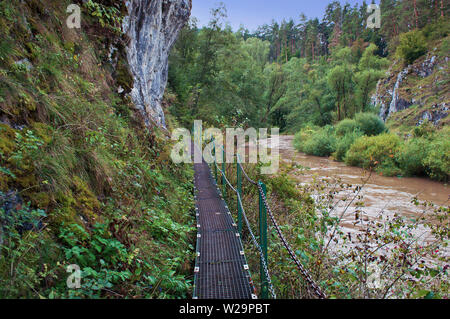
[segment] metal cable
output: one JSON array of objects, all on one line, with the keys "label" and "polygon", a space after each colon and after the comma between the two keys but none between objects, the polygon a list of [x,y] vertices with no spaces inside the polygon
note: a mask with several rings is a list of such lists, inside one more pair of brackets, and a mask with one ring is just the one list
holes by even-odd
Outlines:
[{"label": "metal cable", "polygon": [[251,228],[250,223],[246,215],[239,192],[234,188],[227,178],[225,172],[218,166],[216,161],[214,159],[214,163],[216,167],[220,172],[227,184],[237,195],[238,201],[240,206],[242,210],[242,215],[244,218],[245,223],[248,229],[252,239],[253,243],[257,249],[260,256],[262,266],[267,279],[268,289],[273,299],[276,299],[276,294],[274,290],[267,264],[264,257],[262,249],[257,240]]},{"label": "metal cable", "polygon": [[294,253],[291,248],[284,236],[271,210],[269,205],[268,205],[266,197],[262,189],[261,185],[258,184],[258,189],[261,196],[263,200],[264,205],[273,223],[278,235],[284,246],[287,250],[293,261],[294,261],[302,275],[315,294],[321,299],[325,299],[327,298],[325,294],[312,278],[307,269],[303,266]]},{"label": "metal cable", "polygon": [[[309,272],[302,264],[292,250],[292,249],[285,238],[273,214],[270,207],[267,202],[267,199],[262,188],[260,184],[254,181],[248,176],[240,162],[238,154],[237,156],[237,163],[240,167],[245,177],[251,184],[256,185],[261,196],[265,207],[281,241],[299,270],[305,280],[310,287],[313,291],[313,293],[321,299],[326,299],[327,297],[325,293],[321,289],[317,283],[313,280]],[[255,245],[258,249],[261,256],[263,255],[262,250],[257,241],[252,231],[248,220],[245,214],[245,211],[243,207],[239,192],[234,188],[228,180],[224,172],[218,167],[215,156],[210,155],[214,158],[214,163],[224,178],[230,188],[237,194],[239,203],[242,209],[243,213],[244,219],[251,235]],[[264,258],[261,258],[263,262],[264,270],[266,273],[270,286],[273,291],[273,287],[271,287],[270,277]]]},{"label": "metal cable", "polygon": [[240,157],[241,156],[237,155],[237,163],[240,167],[244,175],[249,182],[257,186],[260,194],[263,200],[263,203],[268,213],[280,239],[290,255],[292,259],[297,266],[302,275],[317,296],[322,299],[326,299],[326,295],[314,281],[308,271],[304,267],[293,252],[290,246],[284,236],[272,212],[270,207],[267,202],[267,199],[261,186],[259,183],[257,183],[250,178],[248,176],[240,162]]},{"label": "metal cable", "polygon": [[258,185],[258,183],[251,179],[245,171],[241,163],[240,155],[238,154],[236,155],[237,161],[237,163],[241,169],[241,170],[243,173],[248,182],[249,182],[254,185]]}]

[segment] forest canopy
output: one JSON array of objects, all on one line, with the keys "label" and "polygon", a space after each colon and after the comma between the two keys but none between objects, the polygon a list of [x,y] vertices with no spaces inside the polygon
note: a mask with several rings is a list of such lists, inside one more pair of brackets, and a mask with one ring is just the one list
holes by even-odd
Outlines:
[{"label": "forest canopy", "polygon": [[295,132],[309,124],[322,126],[334,123],[362,112],[374,112],[375,108],[370,99],[378,81],[385,73],[392,60],[399,58],[409,64],[427,52],[426,42],[448,35],[448,24],[445,19],[449,9],[439,0],[381,0],[380,5],[381,15],[381,29],[371,29],[367,27],[367,3],[353,6],[334,1],[329,4],[322,19],[307,19],[303,13],[296,19],[276,21],[260,26],[254,33],[242,27],[236,32],[224,23],[227,13],[223,4],[211,10],[211,20],[207,26],[199,28],[195,18],[183,29],[170,57],[169,90],[176,98],[170,110],[187,126],[196,118],[201,118],[215,125],[262,126],[277,126],[283,131]]}]

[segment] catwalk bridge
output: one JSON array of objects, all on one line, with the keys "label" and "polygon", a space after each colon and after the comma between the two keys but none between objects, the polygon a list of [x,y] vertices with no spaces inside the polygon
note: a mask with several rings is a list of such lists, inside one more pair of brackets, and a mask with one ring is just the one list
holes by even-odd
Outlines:
[{"label": "catwalk bridge", "polygon": [[[282,233],[267,201],[265,185],[261,182],[254,182],[244,171],[240,158],[236,155],[237,181],[236,188],[232,185],[226,175],[225,162],[220,168],[216,160],[216,148],[215,143],[210,157],[215,159],[211,169],[203,158],[202,163],[194,164],[195,176],[194,178],[197,226],[197,239],[194,287],[194,299],[254,299],[258,298],[256,290],[254,286],[241,239],[243,227],[247,228],[253,244],[260,257],[260,298],[265,299],[271,298],[276,299],[275,289],[272,284],[267,259],[267,217],[269,217],[280,239],[311,291],[319,298],[326,298],[326,296],[297,258]],[[242,177],[249,183],[258,189],[259,213],[259,235],[255,236],[242,203]],[[226,192],[228,186],[237,195],[237,223],[233,218],[226,202]],[[193,143],[194,152],[200,152],[199,147]],[[220,149],[225,159],[225,151],[221,145]],[[220,189],[217,180],[221,180]]]}]

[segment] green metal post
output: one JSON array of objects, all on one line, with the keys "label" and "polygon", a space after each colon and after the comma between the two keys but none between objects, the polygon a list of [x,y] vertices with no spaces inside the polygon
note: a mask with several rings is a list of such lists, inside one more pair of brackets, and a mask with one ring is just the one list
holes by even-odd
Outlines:
[{"label": "green metal post", "polygon": [[226,200],[226,183],[225,176],[226,170],[225,155],[225,151],[223,148],[223,156],[222,169],[223,173],[222,178],[222,189],[223,199]]},{"label": "green metal post", "polygon": [[[239,163],[239,159],[237,156],[236,160],[237,172],[237,189],[239,196],[242,196],[242,184],[241,169]],[[238,221],[238,231],[241,236],[242,236],[242,210],[238,197],[237,201]]]},{"label": "green metal post", "polygon": [[216,147],[215,142],[214,140],[213,147],[213,155],[214,163],[213,161],[214,171],[216,183],[218,182],[217,178],[217,174],[216,157]]},{"label": "green metal post", "polygon": [[[267,257],[267,212],[265,207],[263,201],[261,194],[259,194],[259,219],[260,241],[260,245],[262,249],[264,260],[268,266]],[[262,258],[260,264],[261,291],[261,299],[268,299],[268,283],[266,275],[264,271]],[[266,185],[260,181],[259,182],[265,196],[267,195]]]}]

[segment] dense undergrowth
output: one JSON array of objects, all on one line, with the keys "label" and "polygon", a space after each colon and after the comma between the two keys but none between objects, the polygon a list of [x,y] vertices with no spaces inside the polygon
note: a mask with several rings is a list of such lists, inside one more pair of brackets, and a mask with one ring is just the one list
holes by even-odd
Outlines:
[{"label": "dense undergrowth", "polygon": [[[173,164],[169,157],[170,143],[165,130],[146,127],[127,95],[132,85],[132,78],[128,71],[124,48],[126,40],[120,31],[120,22],[125,9],[120,2],[96,1],[79,2],[82,8],[82,29],[66,28],[66,7],[74,1],[0,1],[0,298],[104,298],[177,298],[189,296],[192,282],[191,278],[193,218],[192,180],[193,172],[190,166]],[[69,290],[66,281],[68,277],[67,265],[77,264],[81,270],[81,288]],[[169,127],[176,124],[169,116]],[[120,86],[124,91],[117,93]]]}]

